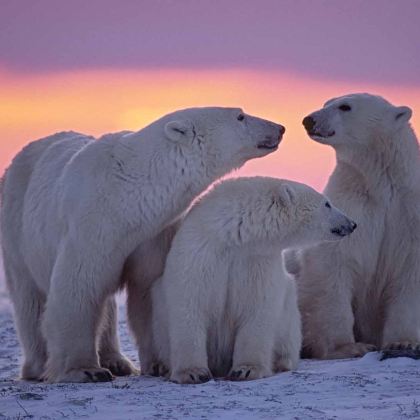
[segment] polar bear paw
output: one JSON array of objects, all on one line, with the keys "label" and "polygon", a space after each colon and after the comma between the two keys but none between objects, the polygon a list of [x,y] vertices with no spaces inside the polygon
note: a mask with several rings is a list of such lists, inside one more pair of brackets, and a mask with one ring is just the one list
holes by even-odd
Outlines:
[{"label": "polar bear paw", "polygon": [[144,367],[141,367],[141,371],[142,375],[158,377],[168,377],[169,375],[169,369],[161,362],[157,361],[149,364],[143,368]]},{"label": "polar bear paw", "polygon": [[52,374],[45,374],[44,380],[49,383],[78,383],[101,382],[107,382],[113,380],[113,375],[108,369],[92,367],[93,368],[86,368],[72,369],[64,373]]},{"label": "polar bear paw", "polygon": [[109,370],[113,375],[118,376],[122,376],[137,375],[141,372],[133,366],[133,365],[124,355],[117,353],[119,354],[114,354],[101,357],[100,363],[101,367]]},{"label": "polar bear paw", "polygon": [[261,366],[255,365],[239,365],[241,366],[236,366],[232,368],[228,375],[227,379],[234,381],[243,381],[259,379],[272,375],[272,372],[265,368]]},{"label": "polar bear paw", "polygon": [[365,356],[364,355],[369,352],[375,351],[378,349],[375,345],[359,342],[355,343],[348,343],[343,345],[337,346],[335,350],[328,355],[327,359],[336,359],[353,358]]},{"label": "polar bear paw", "polygon": [[207,382],[212,379],[212,374],[208,368],[191,368],[185,369],[175,371],[170,375],[170,380],[176,383],[183,384],[199,384]]},{"label": "polar bear paw", "polygon": [[393,342],[388,344],[384,346],[384,350],[416,350],[420,351],[420,343],[416,342],[406,341],[400,341],[396,342]]},{"label": "polar bear paw", "polygon": [[25,362],[22,367],[21,374],[21,378],[25,380],[42,381],[43,379],[44,367],[45,361],[40,359],[41,360],[31,360],[25,361]]},{"label": "polar bear paw", "polygon": [[388,344],[383,347],[382,354],[380,360],[383,360],[391,358],[402,357],[408,357],[414,359],[420,359],[420,342],[402,341],[399,342],[393,342]]}]

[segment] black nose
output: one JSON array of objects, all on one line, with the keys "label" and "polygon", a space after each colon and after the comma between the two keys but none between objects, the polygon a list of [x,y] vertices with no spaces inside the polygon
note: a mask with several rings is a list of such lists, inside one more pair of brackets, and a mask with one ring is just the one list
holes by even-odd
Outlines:
[{"label": "black nose", "polygon": [[356,229],[357,225],[355,222],[351,221],[348,222],[348,223],[340,225],[340,227],[335,228],[331,229],[331,232],[336,235],[343,237],[349,235]]},{"label": "black nose", "polygon": [[357,228],[357,224],[353,221],[349,221],[349,224],[343,225],[341,225],[341,231],[348,235],[349,234],[350,234]]},{"label": "black nose", "polygon": [[285,133],[286,129],[285,127],[280,125],[280,130],[279,128],[280,135],[283,135]]},{"label": "black nose", "polygon": [[307,131],[310,132],[312,131],[315,125],[315,121],[311,116],[307,116],[303,119],[302,123]]}]

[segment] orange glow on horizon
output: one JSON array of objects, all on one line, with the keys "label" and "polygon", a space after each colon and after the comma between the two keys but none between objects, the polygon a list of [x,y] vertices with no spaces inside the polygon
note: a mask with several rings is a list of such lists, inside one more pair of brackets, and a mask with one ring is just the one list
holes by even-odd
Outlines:
[{"label": "orange glow on horizon", "polygon": [[416,131],[420,132],[420,88],[363,85],[349,82],[329,82],[306,79],[301,77],[264,71],[222,70],[157,70],[153,71],[90,71],[36,75],[16,75],[0,71],[0,87],[2,99],[0,106],[0,174],[14,155],[29,141],[63,130],[73,130],[98,136],[104,133],[126,129],[137,130],[163,115],[174,110],[194,106],[240,106],[248,113],[282,123],[288,130],[278,151],[267,157],[250,162],[235,175],[266,175],[293,179],[310,184],[319,190],[323,187],[334,165],[334,155],[330,147],[320,145],[308,139],[301,124],[302,118],[310,112],[321,107],[326,99],[352,92],[366,91],[382,95],[396,105],[409,105],[414,111],[412,122]]}]

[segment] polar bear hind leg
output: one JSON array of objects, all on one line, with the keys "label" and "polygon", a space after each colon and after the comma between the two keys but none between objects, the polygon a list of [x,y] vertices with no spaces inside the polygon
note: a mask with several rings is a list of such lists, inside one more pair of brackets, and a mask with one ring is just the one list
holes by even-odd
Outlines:
[{"label": "polar bear hind leg", "polygon": [[109,369],[113,375],[120,376],[127,376],[133,374],[138,374],[139,372],[127,358],[121,353],[118,335],[118,317],[116,300],[114,296],[109,296],[106,301],[105,304],[100,336],[99,349],[100,366],[103,368]]},{"label": "polar bear hind leg", "polygon": [[45,298],[36,286],[29,272],[23,263],[15,264],[11,263],[12,258],[5,258],[5,268],[6,278],[9,285],[10,294],[14,305],[15,320],[19,339],[23,349],[24,359],[21,371],[21,375],[22,379],[33,380],[41,380],[47,358],[47,353],[46,344],[41,331],[41,318],[44,310]]}]

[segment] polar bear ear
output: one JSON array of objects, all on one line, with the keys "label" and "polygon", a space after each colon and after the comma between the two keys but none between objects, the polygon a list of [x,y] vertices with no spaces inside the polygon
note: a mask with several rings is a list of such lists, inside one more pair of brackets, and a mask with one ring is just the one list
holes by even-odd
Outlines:
[{"label": "polar bear ear", "polygon": [[281,205],[286,206],[294,205],[296,202],[296,194],[293,188],[289,185],[283,185],[280,187],[279,196],[279,201]]},{"label": "polar bear ear", "polygon": [[400,123],[405,123],[409,121],[412,115],[412,111],[409,107],[405,106],[399,106],[401,107],[396,107],[394,112],[395,118],[395,120],[399,122]]},{"label": "polar bear ear", "polygon": [[168,122],[165,126],[164,130],[166,137],[170,140],[179,143],[187,144],[191,142],[195,136],[195,132],[193,124],[188,120],[176,120]]}]

